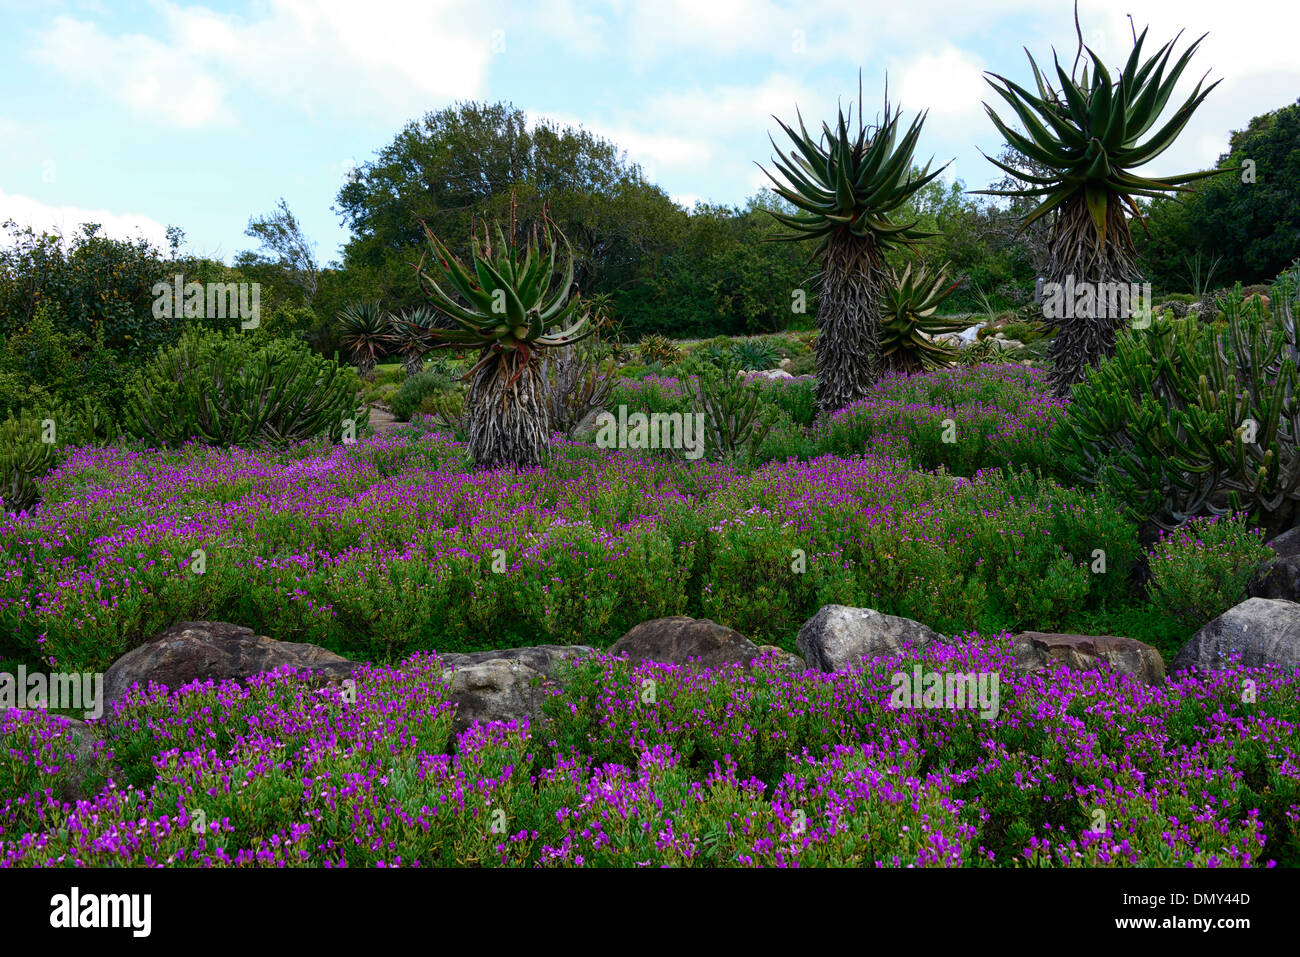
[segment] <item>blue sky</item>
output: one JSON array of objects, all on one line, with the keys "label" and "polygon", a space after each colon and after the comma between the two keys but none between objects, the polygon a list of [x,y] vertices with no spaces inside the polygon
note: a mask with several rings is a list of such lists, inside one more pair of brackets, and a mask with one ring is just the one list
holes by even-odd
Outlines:
[{"label": "blue sky", "polygon": [[[283,195],[316,245],[322,264],[338,258],[348,233],[331,207],[350,166],[370,159],[408,121],[458,100],[506,100],[530,114],[584,127],[614,141],[677,201],[740,204],[765,182],[754,161],[769,161],[771,114],[792,119],[796,103],[809,121],[832,115],[837,97],[855,98],[859,68],[869,114],[881,108],[885,76],[906,117],[929,108],[919,156],[954,161],[946,176],[980,189],[996,172],[977,151],[996,152],[1000,139],[984,115],[980,100],[995,100],[980,74],[990,69],[1029,84],[1025,45],[1041,62],[1054,44],[1068,62],[1075,49],[1072,4],[1063,0],[813,0],[659,0],[655,2],[376,0],[262,0],[201,5],[166,1],[0,2],[0,218],[66,231],[91,218],[116,235],[142,234],[162,245],[165,225],[181,226],[190,250],[226,260],[252,243],[243,234],[251,215],[270,211]],[[1300,97],[1300,4],[1226,5],[1192,0],[1081,0],[1085,39],[1114,67],[1126,56],[1131,42],[1126,12],[1150,28],[1157,46],[1185,27],[1180,46],[1209,30],[1184,82],[1187,91],[1207,68],[1222,81],[1174,147],[1146,168],[1155,175],[1205,168],[1223,151],[1229,130]]]}]

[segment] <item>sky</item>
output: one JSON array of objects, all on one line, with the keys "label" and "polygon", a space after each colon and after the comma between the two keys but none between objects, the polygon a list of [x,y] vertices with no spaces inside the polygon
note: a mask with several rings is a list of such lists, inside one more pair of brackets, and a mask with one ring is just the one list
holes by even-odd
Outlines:
[{"label": "sky", "polygon": [[[1002,142],[980,103],[1001,104],[982,76],[991,70],[1027,86],[1033,82],[1023,46],[1041,63],[1056,49],[1068,68],[1076,49],[1072,4],[1066,0],[626,0],[600,3],[577,0],[281,0],[196,4],[163,0],[0,1],[0,219],[66,233],[91,220],[113,235],[146,238],[163,247],[166,226],[183,228],[188,251],[226,261],[257,244],[244,235],[251,216],[269,213],[284,196],[325,265],[340,258],[349,231],[332,207],[350,169],[374,157],[406,123],[458,101],[508,101],[529,115],[587,129],[614,142],[677,202],[740,205],[768,181],[762,172],[782,134],[771,116],[792,122],[797,107],[810,123],[834,118],[837,101],[856,101],[859,70],[869,118],[883,106],[885,83],[906,121],[928,109],[917,158],[951,163],[943,178],[981,189],[999,176],[979,151],[996,154]],[[1121,66],[1132,45],[1129,12],[1153,49],[1185,29],[1176,51],[1208,31],[1179,89],[1185,95],[1206,70],[1221,81],[1173,147],[1144,169],[1152,176],[1208,168],[1225,149],[1229,131],[1300,98],[1300,3],[1224,5],[1201,0],[1079,0],[1084,39],[1112,67]]]}]

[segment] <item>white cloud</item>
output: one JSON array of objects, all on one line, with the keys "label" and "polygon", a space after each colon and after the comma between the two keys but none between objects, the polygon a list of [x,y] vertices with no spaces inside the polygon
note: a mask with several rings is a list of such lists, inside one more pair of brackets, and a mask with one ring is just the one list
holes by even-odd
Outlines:
[{"label": "white cloud", "polygon": [[144,214],[132,213],[116,213],[106,209],[88,209],[72,206],[54,206],[26,196],[6,193],[0,189],[0,222],[12,219],[21,227],[29,226],[37,231],[55,232],[67,238],[75,234],[82,223],[92,222],[102,224],[102,234],[122,239],[135,239],[142,236],[156,246],[166,247],[166,231],[164,225]]},{"label": "white cloud", "polygon": [[949,44],[935,52],[927,51],[891,71],[890,97],[909,112],[927,110],[930,124],[942,124],[944,135],[950,137],[957,132],[970,133],[987,122],[981,103],[987,86],[983,78],[984,66],[980,58]]},{"label": "white cloud", "polygon": [[75,82],[113,92],[129,108],[171,126],[190,128],[235,122],[234,98],[237,92],[279,98],[311,112],[378,113],[403,119],[437,101],[478,95],[492,54],[493,29],[504,29],[480,7],[468,7],[446,0],[369,0],[362,4],[341,0],[271,0],[251,19],[155,0],[159,24],[155,35],[106,33],[98,24],[61,15],[39,37],[30,56]]},{"label": "white cloud", "polygon": [[32,57],[77,83],[112,90],[130,109],[170,126],[192,128],[232,119],[225,101],[225,92],[219,80],[195,66],[186,68],[187,61],[193,63],[192,53],[144,35],[107,36],[94,24],[63,16],[56,18],[31,52]]}]

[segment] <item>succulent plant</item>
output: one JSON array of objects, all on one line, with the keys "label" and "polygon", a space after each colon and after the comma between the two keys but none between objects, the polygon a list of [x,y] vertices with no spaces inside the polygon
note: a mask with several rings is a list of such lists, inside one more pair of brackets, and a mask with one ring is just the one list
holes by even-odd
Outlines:
[{"label": "succulent plant", "polygon": [[774,218],[792,231],[780,238],[790,240],[813,239],[822,262],[817,317],[818,412],[829,413],[864,397],[878,376],[880,363],[880,302],[887,279],[884,251],[913,244],[930,237],[913,223],[895,223],[892,217],[905,202],[943,171],[925,169],[912,176],[913,153],[926,115],[921,113],[900,137],[900,110],[891,115],[887,95],[883,119],[873,127],[863,126],[860,102],[857,132],[849,133],[850,120],[841,109],[835,129],[824,123],[820,138],[810,136],[799,115],[798,132],[777,120],[796,148],[787,155],[778,154],[773,161],[785,182],[768,173],[781,197],[796,207],[796,213],[771,212]]},{"label": "succulent plant", "polygon": [[208,445],[229,446],[285,445],[321,436],[336,441],[359,433],[369,420],[359,399],[357,378],[352,370],[313,352],[304,344],[284,339],[258,345],[236,331],[224,335],[197,328],[188,329],[175,346],[163,348],[127,388],[126,423],[128,434],[172,448],[193,441]]},{"label": "succulent plant", "polygon": [[57,452],[55,443],[49,440],[44,420],[24,411],[0,422],[0,512],[22,512],[32,509],[41,499],[39,480],[57,465]]},{"label": "succulent plant", "polygon": [[681,360],[683,354],[681,349],[670,338],[657,334],[647,334],[642,336],[638,343],[638,356],[641,362],[648,365],[655,364],[666,366],[671,365]]},{"label": "succulent plant", "polygon": [[731,355],[737,365],[743,370],[766,370],[772,368],[778,360],[777,351],[770,343],[764,340],[755,338],[748,338],[733,345],[731,349]]},{"label": "succulent plant", "polygon": [[1131,503],[1136,516],[1169,530],[1195,517],[1249,509],[1256,524],[1274,533],[1291,527],[1300,515],[1300,402],[1297,373],[1300,355],[1295,316],[1295,286],[1283,275],[1273,289],[1271,316],[1259,299],[1245,302],[1238,287],[1225,301],[1228,315],[1222,331],[1202,324],[1194,318],[1155,320],[1149,328],[1120,337],[1115,355],[1088,373],[1085,382],[1075,387],[1068,413],[1053,433],[1052,442],[1065,472],[1084,484],[1113,486]]},{"label": "succulent plant", "polygon": [[760,387],[744,378],[737,362],[732,358],[726,358],[720,366],[697,358],[689,364],[689,391],[702,410],[705,430],[705,453],[714,460],[746,462],[750,460],[772,428],[776,418],[776,407],[763,401]]},{"label": "succulent plant", "polygon": [[934,336],[963,331],[966,321],[955,321],[936,316],[935,311],[960,283],[947,284],[947,264],[934,271],[923,264],[914,271],[910,263],[901,275],[894,271],[882,297],[882,365],[885,370],[912,373],[953,365],[956,349],[933,340]]},{"label": "succulent plant", "polygon": [[[593,334],[573,283],[574,257],[566,237],[545,216],[541,230],[534,228],[522,247],[516,240],[512,209],[508,239],[498,223],[494,243],[484,222],[482,241],[471,235],[471,267],[460,262],[426,226],[426,234],[440,268],[436,277],[425,271],[423,258],[417,268],[418,281],[440,311],[446,313],[458,328],[450,330],[428,330],[432,347],[479,347],[479,359],[464,378],[471,380],[465,406],[471,456],[477,468],[530,468],[543,464],[549,452],[550,414],[538,356],[547,349],[569,346]],[[557,255],[562,244],[566,260],[564,276],[556,283]]]},{"label": "succulent plant", "polygon": [[378,358],[383,355],[390,340],[390,317],[382,312],[377,303],[350,303],[339,312],[338,321],[341,328],[340,342],[351,354],[357,366],[359,375],[365,380],[372,377]]},{"label": "succulent plant", "polygon": [[[1131,283],[1139,278],[1126,209],[1141,220],[1134,196],[1153,197],[1189,189],[1187,184],[1225,171],[1213,170],[1163,177],[1143,177],[1133,172],[1167,150],[1217,82],[1202,90],[1203,79],[1163,126],[1151,132],[1171,98],[1176,85],[1201,40],[1194,42],[1166,73],[1177,36],[1145,61],[1141,59],[1147,29],[1136,40],[1124,67],[1115,78],[1097,54],[1079,43],[1088,55],[1080,77],[1066,73],[1054,56],[1054,71],[1062,89],[1057,91],[1026,49],[1037,90],[1036,94],[998,74],[988,74],[988,82],[1013,111],[1025,130],[1016,131],[985,103],[986,112],[1009,146],[1050,172],[1038,174],[986,156],[992,163],[1026,185],[1016,189],[978,191],[986,194],[1033,198],[1040,203],[1024,217],[1022,228],[1052,213],[1046,279],[1054,283]],[[1053,378],[1062,394],[1084,377],[1086,370],[1114,351],[1117,332],[1127,317],[1106,316],[1052,317],[1059,330],[1050,350]]]},{"label": "succulent plant", "polygon": [[417,305],[400,315],[388,315],[386,338],[394,351],[403,356],[403,371],[408,380],[422,372],[429,345],[426,333],[430,330],[447,326],[447,322],[441,319],[435,310],[425,305]]}]

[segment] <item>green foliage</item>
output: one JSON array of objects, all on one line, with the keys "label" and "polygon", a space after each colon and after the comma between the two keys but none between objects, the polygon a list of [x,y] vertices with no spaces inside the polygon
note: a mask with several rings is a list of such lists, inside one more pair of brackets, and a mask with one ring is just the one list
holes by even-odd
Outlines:
[{"label": "green foliage", "polygon": [[647,364],[659,364],[665,366],[674,364],[682,359],[682,350],[672,340],[657,334],[643,335],[637,346],[638,356],[641,362]]},{"label": "green foliage", "polygon": [[1152,550],[1150,565],[1152,579],[1148,586],[1153,606],[1188,631],[1194,631],[1246,599],[1247,585],[1261,565],[1273,556],[1260,531],[1249,528],[1243,515],[1222,518],[1212,517],[1192,520],[1175,531],[1165,534]]},{"label": "green foliage", "polygon": [[1019,341],[1026,344],[1044,338],[1047,331],[1041,322],[1035,322],[1014,321],[1000,327],[1007,339]]},{"label": "green foliage", "polygon": [[954,289],[957,283],[946,286],[946,265],[933,271],[923,264],[913,273],[913,264],[908,264],[902,273],[893,271],[882,295],[881,351],[882,369],[909,373],[950,366],[954,360],[954,347],[935,343],[933,337],[941,334],[960,332],[966,325],[964,320],[947,320],[935,315],[939,306]]},{"label": "green foliage", "polygon": [[344,438],[350,420],[353,434],[359,433],[369,417],[358,401],[359,382],[353,372],[313,353],[304,345],[281,339],[263,345],[236,332],[221,334],[195,328],[187,332],[176,346],[164,349],[135,377],[128,389],[126,425],[131,435],[171,448],[192,441],[213,445],[285,445],[324,435],[334,442]]},{"label": "green foliage", "polygon": [[156,318],[152,314],[155,284],[166,278],[166,264],[159,251],[143,240],[128,242],[100,235],[99,226],[87,223],[66,245],[59,236],[18,229],[12,222],[6,224],[11,240],[0,247],[0,336],[7,338],[29,329],[41,308],[61,334],[103,344],[120,356],[139,357],[148,355],[163,343],[173,341],[181,321]]},{"label": "green foliage", "polygon": [[816,357],[812,354],[808,354],[793,358],[787,370],[792,375],[797,377],[814,375],[816,371]]},{"label": "green foliage", "polygon": [[23,512],[31,509],[40,501],[41,491],[38,481],[57,464],[56,444],[47,440],[47,429],[42,419],[25,414],[0,421],[0,512]]},{"label": "green foliage", "polygon": [[116,353],[106,347],[101,336],[97,341],[59,321],[57,308],[49,301],[38,306],[26,325],[7,336],[0,351],[0,415],[6,415],[28,406],[50,406],[83,399],[92,401],[113,413],[121,409],[122,393],[129,375],[128,368]]},{"label": "green foliage", "polygon": [[1271,316],[1258,299],[1244,302],[1239,289],[1227,299],[1226,327],[1220,332],[1193,319],[1159,321],[1121,338],[1115,356],[1090,373],[1085,383],[1076,387],[1068,413],[1051,437],[1065,474],[1090,486],[1108,485],[1119,491],[1135,515],[1169,530],[1194,517],[1247,509],[1256,524],[1276,532],[1292,526],[1300,496],[1300,392],[1297,388],[1297,361],[1300,355],[1294,312],[1296,290],[1285,275],[1273,289]]},{"label": "green foliage", "polygon": [[[1215,168],[1230,175],[1216,176],[1187,197],[1153,200],[1146,214],[1149,230],[1136,233],[1135,242],[1147,274],[1157,286],[1199,289],[1197,275],[1201,262],[1214,265],[1214,276],[1248,282],[1266,282],[1288,267],[1296,255],[1296,236],[1300,231],[1300,197],[1291,185],[1300,181],[1300,101],[1252,118],[1246,128],[1230,134],[1227,151],[1219,157]],[[1241,170],[1246,159],[1254,163],[1253,176]]]},{"label": "green foliage", "polygon": [[768,341],[751,337],[735,344],[731,351],[731,358],[739,368],[746,370],[766,370],[772,368],[777,363],[777,351]]},{"label": "green foliage", "polygon": [[390,408],[395,418],[400,421],[408,421],[415,413],[432,414],[435,409],[434,399],[454,387],[452,380],[444,371],[437,369],[428,369],[405,380],[390,401]]},{"label": "green foliage", "polygon": [[789,416],[792,423],[798,426],[808,426],[812,424],[816,410],[815,381],[810,377],[789,379],[769,380],[756,380],[764,399],[770,402]]},{"label": "green foliage", "polygon": [[422,221],[439,237],[455,237],[449,248],[462,259],[470,255],[471,217],[506,218],[513,203],[524,220],[541,220],[544,205],[550,218],[572,242],[576,260],[575,280],[584,291],[617,290],[650,272],[669,242],[681,231],[687,215],[612,143],[580,128],[561,127],[544,119],[534,122],[509,103],[457,103],[410,122],[339,190],[337,205],[354,235],[343,252],[348,273],[355,271],[370,289],[364,297],[378,297],[400,310],[426,301],[410,267],[410,251],[425,244]]},{"label": "green foliage", "polygon": [[1062,87],[1059,93],[1029,55],[1038,95],[995,73],[988,82],[1012,108],[1026,132],[1016,132],[990,108],[985,109],[1007,144],[1051,170],[1043,177],[990,158],[990,162],[1028,185],[1018,189],[982,191],[994,195],[1035,198],[1040,204],[1025,218],[1025,226],[1077,197],[1086,201],[1098,243],[1106,243],[1108,210],[1132,204],[1132,196],[1159,196],[1171,191],[1190,192],[1185,184],[1217,174],[1219,170],[1156,178],[1136,176],[1132,170],[1151,161],[1171,145],[1205,97],[1218,85],[1218,80],[1202,91],[1200,82],[1167,123],[1143,142],[1161,115],[1200,41],[1194,42],[1165,74],[1174,41],[1170,41],[1145,62],[1140,58],[1147,32],[1144,28],[1117,80],[1093,50],[1086,49],[1094,69],[1090,78],[1086,62],[1080,79],[1065,72],[1056,60],[1055,73]]}]

